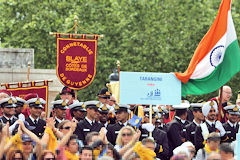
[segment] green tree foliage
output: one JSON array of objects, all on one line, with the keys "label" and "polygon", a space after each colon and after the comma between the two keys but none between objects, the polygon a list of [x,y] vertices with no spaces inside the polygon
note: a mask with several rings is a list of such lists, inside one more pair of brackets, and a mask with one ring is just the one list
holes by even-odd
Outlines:
[{"label": "green tree foliage", "polygon": [[[1,20],[0,27],[0,34],[2,41],[2,47],[27,48],[34,48],[35,52],[35,68],[50,69],[54,69],[56,65],[56,50],[55,37],[49,35],[49,32],[58,32],[62,33],[66,31],[74,25],[74,14],[79,17],[78,24],[89,31],[98,34],[103,34],[105,38],[98,41],[97,73],[95,79],[91,85],[83,90],[79,91],[79,98],[83,101],[96,98],[96,93],[109,81],[108,77],[116,66],[116,61],[120,59],[122,71],[155,72],[184,72],[186,69],[199,42],[208,30],[217,14],[219,5],[222,0],[100,0],[65,0],[61,1],[57,0],[46,1],[24,0],[0,0],[0,6]],[[240,33],[240,5],[239,7],[240,0],[233,0],[232,9],[232,13],[237,33]],[[235,101],[238,89],[239,73],[227,83],[233,88],[233,96],[232,101]],[[217,91],[210,94],[199,96],[186,96],[191,101],[196,101],[200,99],[206,100],[217,95]],[[78,33],[87,33],[79,28],[78,28]]]}]

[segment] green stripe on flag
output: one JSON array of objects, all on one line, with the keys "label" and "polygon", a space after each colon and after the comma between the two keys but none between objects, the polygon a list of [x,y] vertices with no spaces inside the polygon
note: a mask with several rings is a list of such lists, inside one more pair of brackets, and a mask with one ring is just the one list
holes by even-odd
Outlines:
[{"label": "green stripe on flag", "polygon": [[201,95],[209,93],[214,91],[218,89],[229,81],[231,78],[233,76],[240,71],[240,51],[238,43],[237,39],[236,41],[235,39],[228,47],[225,52],[224,58],[222,63],[216,67],[216,69],[208,76],[202,79],[190,79],[186,84],[182,83],[182,96],[186,96],[187,94],[194,95]]}]

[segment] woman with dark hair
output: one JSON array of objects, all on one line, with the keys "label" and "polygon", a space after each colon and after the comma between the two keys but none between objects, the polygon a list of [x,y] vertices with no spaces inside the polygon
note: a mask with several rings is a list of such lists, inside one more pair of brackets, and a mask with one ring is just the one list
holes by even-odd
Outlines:
[{"label": "woman with dark hair", "polygon": [[38,160],[55,160],[56,159],[54,153],[52,151],[48,150],[44,150],[40,155],[38,158]]},{"label": "woman with dark hair", "polygon": [[24,155],[23,157],[23,152],[21,150],[17,149],[11,149],[13,150],[9,150],[7,153],[6,160],[25,160]]}]

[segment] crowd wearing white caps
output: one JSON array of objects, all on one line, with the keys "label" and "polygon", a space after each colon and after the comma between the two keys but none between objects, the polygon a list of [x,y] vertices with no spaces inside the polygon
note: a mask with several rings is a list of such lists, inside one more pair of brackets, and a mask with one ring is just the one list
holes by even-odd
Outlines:
[{"label": "crowd wearing white caps", "polygon": [[[83,102],[76,101],[74,90],[64,87],[60,94],[61,99],[52,102],[52,109],[50,119],[43,116],[45,100],[37,95],[32,96],[28,99],[13,96],[0,91],[0,103],[2,111],[1,122],[1,146],[0,157],[3,159],[46,159],[50,160],[59,159],[78,159],[82,160],[103,159],[134,159],[189,160],[199,160],[206,159],[213,160],[234,159],[235,154],[234,148],[239,127],[240,106],[236,105],[227,105],[223,107],[226,112],[227,121],[223,123],[216,119],[219,111],[218,102],[213,100],[202,103],[190,103],[185,99],[180,105],[166,106],[162,105],[156,106],[152,106],[152,112],[149,106],[143,105],[135,105],[117,104],[114,96],[105,88],[101,89],[97,95],[98,101],[95,100]],[[135,119],[136,125],[129,122],[133,115],[140,119]],[[193,119],[189,121],[190,114],[193,114]],[[24,111],[24,105],[29,109]],[[137,125],[142,117],[142,122]]]}]

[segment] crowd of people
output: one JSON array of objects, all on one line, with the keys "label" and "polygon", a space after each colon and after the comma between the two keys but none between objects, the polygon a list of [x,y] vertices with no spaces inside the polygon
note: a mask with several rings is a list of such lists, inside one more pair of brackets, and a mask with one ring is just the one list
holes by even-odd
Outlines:
[{"label": "crowd of people", "polygon": [[[12,96],[7,90],[0,90],[1,123],[0,124],[0,158],[8,160],[89,160],[97,159],[102,160],[151,160],[155,159],[166,160],[234,160],[235,153],[236,136],[239,130],[240,112],[240,96],[236,101],[236,105],[229,102],[233,92],[229,86],[223,86],[223,94],[201,103],[190,103],[184,99],[180,105],[161,105],[150,107],[146,105],[126,104],[117,104],[114,96],[105,88],[101,89],[97,95],[98,100],[79,102],[76,98],[75,91],[65,86],[60,93],[60,99],[52,102],[51,112],[50,116],[46,116],[44,106],[46,101],[35,93],[30,93],[21,98]],[[134,123],[130,122],[135,116]]]}]

